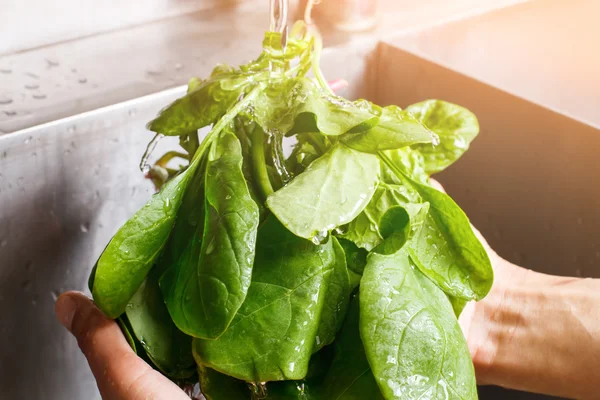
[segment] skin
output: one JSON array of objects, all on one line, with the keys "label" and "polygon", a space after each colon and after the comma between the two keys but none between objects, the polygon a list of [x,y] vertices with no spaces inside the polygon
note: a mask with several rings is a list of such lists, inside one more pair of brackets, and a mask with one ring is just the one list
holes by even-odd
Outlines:
[{"label": "skin", "polygon": [[[503,259],[492,250],[480,234],[476,231],[489,253],[495,272],[494,285],[486,298],[478,303],[468,303],[459,319],[474,362],[478,383],[502,386],[508,388],[578,399],[600,399],[597,387],[600,377],[600,280],[550,276],[519,267]],[[135,355],[124,338],[117,324],[103,315],[90,299],[78,292],[67,292],[59,297],[56,303],[57,318],[75,337],[91,368],[103,398],[107,400],[149,400],[154,399],[189,400],[182,390]],[[432,182],[438,189],[443,190],[437,182]]]}]

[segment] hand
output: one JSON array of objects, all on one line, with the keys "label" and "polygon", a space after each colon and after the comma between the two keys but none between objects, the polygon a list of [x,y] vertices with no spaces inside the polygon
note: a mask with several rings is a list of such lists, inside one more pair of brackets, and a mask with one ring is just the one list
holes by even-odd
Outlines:
[{"label": "hand", "polygon": [[135,354],[127,342],[116,322],[107,318],[88,297],[81,293],[75,292],[68,292],[61,295],[56,302],[55,309],[58,321],[74,335],[80,348],[86,357],[97,382],[102,398],[106,400],[148,400],[152,399],[189,400],[188,396],[176,385],[152,368]]}]

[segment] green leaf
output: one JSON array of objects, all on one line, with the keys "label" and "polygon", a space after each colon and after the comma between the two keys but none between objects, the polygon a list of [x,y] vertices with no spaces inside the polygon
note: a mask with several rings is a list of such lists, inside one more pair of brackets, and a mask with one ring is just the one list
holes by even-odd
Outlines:
[{"label": "green leaf", "polygon": [[333,400],[362,400],[366,399],[383,400],[367,359],[359,333],[359,300],[356,296],[350,303],[348,312],[342,328],[334,344],[335,348],[335,354],[332,364],[320,386],[322,399]]},{"label": "green leaf", "polygon": [[247,88],[247,76],[241,73],[232,73],[228,74],[218,74],[215,78],[205,81],[197,88],[171,104],[160,112],[159,116],[148,124],[148,129],[155,132],[170,136],[186,135],[206,126],[213,124],[235,104],[240,96]]},{"label": "green leaf", "polygon": [[409,251],[415,263],[424,274],[434,280],[447,293],[462,300],[480,300],[488,293],[491,288],[493,280],[493,272],[490,260],[485,249],[474,233],[467,217],[457,204],[447,195],[429,186],[412,181],[412,185],[416,188],[423,200],[429,204],[429,208],[423,220],[422,226],[415,234],[408,246]]},{"label": "green leaf", "polygon": [[259,230],[256,255],[251,285],[245,301],[227,330],[216,340],[194,339],[193,346],[197,362],[242,380],[257,382],[292,379],[297,380],[305,377],[313,347],[325,299],[327,276],[333,268],[334,258],[332,241],[317,246],[290,233],[274,217],[268,217]]},{"label": "green leaf", "polygon": [[349,275],[344,250],[336,238],[331,237],[335,259],[332,272],[327,278],[325,300],[321,316],[319,326],[315,340],[315,347],[313,350],[314,353],[332,342],[341,326],[345,316],[350,298],[351,291]]},{"label": "green leaf", "polygon": [[274,132],[280,132],[284,134],[293,134],[309,132],[320,132],[326,135],[337,136],[351,131],[367,129],[377,124],[379,117],[373,114],[371,109],[362,106],[362,102],[354,103],[343,98],[325,92],[310,80],[303,77],[277,80],[272,79],[254,103],[253,118],[267,133]]},{"label": "green leaf", "polygon": [[321,385],[332,361],[333,355],[333,346],[327,346],[311,356],[306,378],[302,380],[269,382],[267,385],[267,400],[326,400],[322,395],[322,390]]},{"label": "green leaf", "polygon": [[251,396],[251,393],[246,382],[231,377],[199,364],[198,370],[200,389],[206,400],[250,400]]},{"label": "green leaf", "polygon": [[[190,336],[214,339],[226,330],[245,298],[250,285],[259,217],[258,207],[252,198],[242,171],[242,156],[240,142],[230,130],[223,130],[209,153],[204,184],[205,190],[205,218],[203,227],[198,226],[196,233],[180,257],[180,261],[163,275],[160,284],[172,317],[178,327]],[[196,204],[201,204],[203,198],[197,197]],[[203,238],[200,243],[200,232]]]},{"label": "green leaf", "polygon": [[428,174],[440,172],[460,158],[469,147],[470,143],[479,134],[479,125],[476,116],[467,109],[454,104],[438,100],[429,100],[409,106],[406,110],[411,113],[426,126],[438,135],[440,144],[423,144],[414,146],[425,158],[425,169]]},{"label": "green leaf", "polygon": [[370,254],[360,287],[360,333],[369,363],[384,398],[408,400],[426,399],[477,399],[477,394],[474,370],[467,345],[450,303],[444,293],[432,282],[424,276],[411,264],[409,256],[404,250],[390,256]]},{"label": "green leaf", "polygon": [[[393,165],[398,167],[413,179],[421,183],[428,184],[429,177],[424,168],[425,161],[423,155],[419,152],[410,148],[404,148],[402,149],[386,151],[379,153],[381,158],[382,153]],[[407,192],[403,194],[408,197],[412,201],[418,196],[413,189],[411,191],[411,186],[406,184],[405,179],[392,170],[387,164],[382,163],[381,170],[382,181],[388,184],[399,185],[404,185]]]},{"label": "green leaf", "polygon": [[186,170],[165,184],[161,191],[153,196],[144,207],[135,213],[119,230],[112,239],[98,260],[94,278],[92,293],[94,300],[100,309],[110,318],[115,318],[123,313],[128,302],[140,286],[165,245],[173,227],[175,219],[190,180],[196,172],[199,162],[199,156]]},{"label": "green leaf", "polygon": [[156,367],[167,376],[173,379],[183,379],[195,374],[195,365],[191,350],[192,341],[190,337],[179,331],[172,321],[164,302],[158,283],[159,270],[153,269],[127,305],[126,314],[134,333],[143,347],[146,353]]},{"label": "green leaf", "polygon": [[393,206],[388,209],[381,219],[379,225],[380,233],[384,240],[372,251],[381,254],[394,254],[408,241],[411,230],[411,223],[409,214],[403,206]]},{"label": "green leaf", "polygon": [[370,129],[360,133],[348,133],[340,138],[345,144],[354,149],[359,151],[371,153],[376,153],[384,150],[397,149],[421,143],[431,143],[433,140],[432,132],[428,129],[411,114],[407,111],[402,111],[398,106],[388,106],[383,109],[378,124]]},{"label": "green leaf", "polygon": [[415,228],[419,226],[419,222],[418,217],[422,211],[422,205],[413,202],[413,198],[420,199],[415,190],[410,185],[400,184],[388,184],[380,183],[368,204],[356,218],[350,222],[341,237],[351,241],[360,247],[370,251],[380,244],[384,238],[380,231],[380,224],[383,217],[390,208],[397,206],[402,206],[408,213],[411,219],[416,219],[410,223]]},{"label": "green leaf", "polygon": [[325,237],[328,231],[352,221],[369,202],[377,186],[379,170],[379,161],[375,156],[353,150],[338,142],[326,153],[315,161],[301,174],[296,177],[287,185],[268,197],[266,205],[290,231],[301,237],[309,239]]},{"label": "green leaf", "polygon": [[350,293],[359,285],[363,272],[365,266],[368,253],[366,250],[358,247],[351,241],[338,237],[337,240],[342,247],[345,253],[347,269],[350,282]]}]

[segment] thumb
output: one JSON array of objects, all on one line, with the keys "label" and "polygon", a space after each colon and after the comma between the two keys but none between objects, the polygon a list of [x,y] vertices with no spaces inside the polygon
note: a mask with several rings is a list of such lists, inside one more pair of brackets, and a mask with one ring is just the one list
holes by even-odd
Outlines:
[{"label": "thumb", "polygon": [[54,306],[59,322],[73,334],[80,348],[85,356],[97,382],[98,387],[104,400],[133,400],[150,399],[189,400],[182,390],[169,380],[153,369],[133,352],[116,323],[104,315],[88,297],[78,292],[68,292],[61,295]]}]

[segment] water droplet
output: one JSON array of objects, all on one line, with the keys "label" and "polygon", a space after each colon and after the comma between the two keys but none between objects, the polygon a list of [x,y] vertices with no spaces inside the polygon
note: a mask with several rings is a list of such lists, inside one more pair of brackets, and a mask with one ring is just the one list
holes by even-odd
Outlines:
[{"label": "water droplet", "polygon": [[54,59],[50,58],[46,58],[45,60],[47,64],[47,67],[50,68],[56,67],[60,65],[58,61]]},{"label": "water droplet", "polygon": [[137,110],[135,109],[131,109],[128,111],[128,115],[131,117],[135,116],[137,114]]},{"label": "water droplet", "polygon": [[31,302],[32,306],[35,306],[33,307],[37,306],[37,301],[36,299],[32,299]]},{"label": "water droplet", "polygon": [[579,268],[578,267],[575,271],[576,278],[577,277],[581,277],[583,276],[582,273],[581,269]]},{"label": "water droplet", "polygon": [[67,128],[67,132],[70,133],[74,133],[76,129],[76,127],[75,126],[71,126]]},{"label": "water droplet", "polygon": [[87,78],[83,77],[81,78],[79,78],[78,81],[80,84],[84,84],[88,82]]},{"label": "water droplet", "polygon": [[578,217],[577,219],[577,223],[578,225],[582,225],[583,223],[583,219],[582,217]]},{"label": "water droplet", "polygon": [[146,73],[151,76],[159,76],[163,74],[163,71],[159,69],[154,69],[150,70],[147,70]]},{"label": "water droplet", "polygon": [[7,246],[8,242],[8,240],[6,239],[2,239],[0,242],[0,247],[4,247]]},{"label": "water droplet", "polygon": [[174,66],[175,70],[181,70],[183,68],[183,64],[179,63],[176,63]]},{"label": "water droplet", "polygon": [[27,144],[32,140],[32,136],[29,136],[29,137],[25,139],[23,143],[26,144]]},{"label": "water droplet", "polygon": [[316,245],[319,245],[325,243],[328,237],[328,233],[326,230],[318,232],[315,236],[314,235],[311,239],[312,243]]},{"label": "water droplet", "polygon": [[10,98],[5,96],[0,96],[0,105],[5,105],[10,104],[14,101]]},{"label": "water droplet", "polygon": [[0,73],[5,74],[10,74],[12,73],[12,69],[8,68],[0,68]]},{"label": "water droplet", "polygon": [[89,232],[90,224],[88,223],[84,223],[80,225],[80,228],[81,232],[85,233]]},{"label": "water droplet", "polygon": [[53,301],[56,302],[56,301],[60,295],[60,293],[56,290],[51,292],[51,296]]},{"label": "water droplet", "polygon": [[67,148],[67,149],[64,150],[64,155],[69,155],[71,152],[71,150]]},{"label": "water droplet", "polygon": [[233,197],[230,195],[226,195],[225,199],[228,200],[229,200]]},{"label": "water droplet", "polygon": [[39,76],[35,74],[30,72],[26,72],[25,75],[30,77],[34,79],[39,79]]},{"label": "water droplet", "polygon": [[45,94],[39,93],[37,93],[32,96],[34,99],[38,99],[41,100],[46,98],[47,96]]},{"label": "water droplet", "polygon": [[4,111],[4,114],[7,116],[13,116],[17,115],[17,112],[15,111]]},{"label": "water droplet", "polygon": [[[267,398],[267,391],[266,382],[260,382],[256,383],[252,382],[249,382],[248,385],[251,392],[253,396],[253,399],[263,399]],[[292,368],[293,370],[293,366],[292,364]]]},{"label": "water droplet", "polygon": [[24,84],[25,89],[30,90],[34,90],[39,88],[39,84],[35,83]]}]

